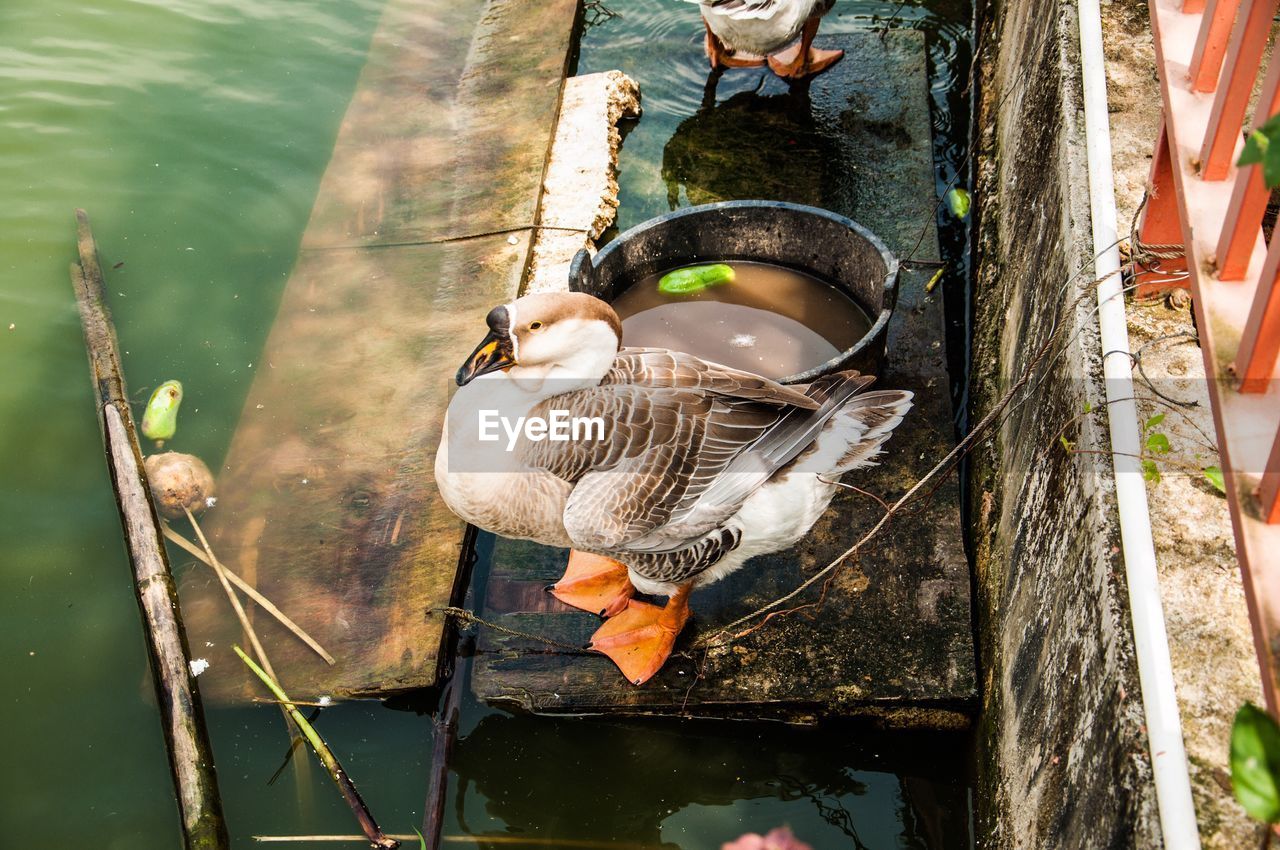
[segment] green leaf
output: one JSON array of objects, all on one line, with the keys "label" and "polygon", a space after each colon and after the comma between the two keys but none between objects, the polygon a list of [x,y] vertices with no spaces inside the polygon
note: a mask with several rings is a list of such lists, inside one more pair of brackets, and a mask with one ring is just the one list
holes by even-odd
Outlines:
[{"label": "green leaf", "polygon": [[419,850],[426,850],[427,844],[425,838],[419,830],[415,826],[414,830],[418,837],[420,842],[420,846]]},{"label": "green leaf", "polygon": [[1158,454],[1164,454],[1169,452],[1171,447],[1167,436],[1160,432],[1150,433],[1145,444],[1147,451]]},{"label": "green leaf", "polygon": [[1090,414],[1093,409],[1092,404],[1086,401],[1083,406],[1083,412],[1086,414]]},{"label": "green leaf", "polygon": [[1141,463],[1142,475],[1145,480],[1154,483],[1158,483],[1161,479],[1159,470],[1155,462],[1151,460],[1143,460]]},{"label": "green leaf", "polygon": [[1237,162],[1238,167],[1261,163],[1269,147],[1269,140],[1265,133],[1259,129],[1251,132],[1245,139],[1245,145]]},{"label": "green leaf", "polygon": [[1152,417],[1145,422],[1143,429],[1145,431],[1149,430],[1159,425],[1164,421],[1165,417],[1163,412]]},{"label": "green leaf", "polygon": [[1262,166],[1264,181],[1269,189],[1280,186],[1280,144],[1269,144],[1264,154]]},{"label": "green leaf", "polygon": [[1209,466],[1203,470],[1204,477],[1213,485],[1216,490],[1225,495],[1226,493],[1224,477],[1221,469],[1217,466]]},{"label": "green leaf", "polygon": [[971,202],[969,194],[965,189],[959,188],[954,188],[947,192],[946,199],[948,206],[953,215],[962,220],[966,218],[970,212]]},{"label": "green leaf", "polygon": [[1237,164],[1241,165],[1262,164],[1264,181],[1270,189],[1280,185],[1280,145],[1273,144],[1280,136],[1280,116],[1273,116],[1265,124],[1249,133],[1245,140],[1245,144]]},{"label": "green leaf", "polygon": [[1280,728],[1269,714],[1250,703],[1245,703],[1237,713],[1231,730],[1230,761],[1233,789],[1237,799],[1251,817],[1269,824],[1280,822]]},{"label": "green leaf", "polygon": [[1059,436],[1060,443],[1064,449],[1069,453],[1073,450],[1075,443],[1067,439],[1064,434]]}]

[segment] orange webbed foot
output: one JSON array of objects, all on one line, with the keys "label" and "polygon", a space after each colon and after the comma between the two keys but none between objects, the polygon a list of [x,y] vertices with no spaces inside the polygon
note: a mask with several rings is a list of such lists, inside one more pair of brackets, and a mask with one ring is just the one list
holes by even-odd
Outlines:
[{"label": "orange webbed foot", "polygon": [[844,50],[827,50],[810,47],[805,55],[801,53],[801,45],[797,44],[769,57],[768,62],[770,68],[776,75],[793,81],[817,75],[826,70],[840,60],[844,54]]},{"label": "orange webbed foot", "polygon": [[620,669],[629,682],[640,685],[658,672],[671,654],[678,636],[690,617],[688,598],[691,588],[688,584],[677,590],[664,608],[634,600],[628,602],[625,609],[609,620],[597,630],[586,648],[606,654]]},{"label": "orange webbed foot", "polygon": [[610,617],[624,610],[635,591],[629,580],[627,568],[619,562],[609,558],[571,549],[566,573],[559,581],[546,589],[554,596],[567,605],[605,617]]}]

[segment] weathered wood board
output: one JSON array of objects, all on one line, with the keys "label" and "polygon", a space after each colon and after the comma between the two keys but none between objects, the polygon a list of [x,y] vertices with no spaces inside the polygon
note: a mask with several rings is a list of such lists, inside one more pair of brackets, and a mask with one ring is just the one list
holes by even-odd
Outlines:
[{"label": "weathered wood board", "polygon": [[[975,697],[975,663],[970,621],[969,570],[963,545],[957,480],[951,476],[920,509],[897,518],[869,549],[837,573],[822,607],[779,618],[727,648],[693,652],[687,649],[697,637],[784,594],[847,548],[878,520],[883,510],[871,497],[843,491],[806,540],[788,552],[756,559],[733,576],[693,595],[694,618],[664,671],[642,687],[630,686],[604,656],[566,650],[480,628],[472,687],[480,699],[547,713],[683,714],[804,720],[825,716],[872,715],[903,726],[964,726]],[[663,172],[671,197],[697,203],[749,197],[802,201],[846,214],[877,232],[900,257],[937,260],[934,186],[924,41],[918,33],[894,31],[822,37],[818,43],[845,48],[846,59],[805,89],[788,90],[779,80],[748,73],[728,73],[719,81],[716,103],[684,121],[664,147]],[[879,466],[846,480],[888,501],[895,500],[955,445],[943,335],[942,292],[924,292],[933,269],[904,268],[882,385],[915,390],[915,408],[890,441]],[[483,618],[518,631],[583,646],[600,623],[597,617],[562,606],[542,590],[564,570],[566,552],[499,538],[494,543],[483,588]],[[634,65],[641,55],[620,51],[615,64],[641,80],[648,103],[663,98],[662,81],[645,79]],[[683,43],[640,46],[637,51],[689,50]],[[792,604],[812,603],[819,595],[816,589]]]},{"label": "weathered wood board", "polygon": [[[578,0],[524,3],[513,0],[389,0],[343,125],[240,422],[219,477],[219,504],[206,521],[216,553],[316,638],[339,662],[331,668],[268,617],[254,621],[280,677],[294,694],[379,695],[433,684],[444,619],[431,611],[450,602],[464,529],[436,494],[431,468],[452,374],[477,341],[482,315],[517,292],[527,267],[543,175],[577,23]],[[206,695],[237,694],[244,682],[228,644],[239,637],[219,588],[201,571],[189,574],[182,591],[193,643],[213,664],[200,682]]]}]

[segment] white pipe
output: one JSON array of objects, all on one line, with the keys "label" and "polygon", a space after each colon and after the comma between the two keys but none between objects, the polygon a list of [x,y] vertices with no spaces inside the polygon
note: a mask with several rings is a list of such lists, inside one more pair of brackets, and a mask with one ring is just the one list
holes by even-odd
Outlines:
[{"label": "white pipe", "polygon": [[1096,277],[1110,276],[1097,289],[1106,392],[1121,535],[1141,689],[1165,850],[1199,850],[1200,844],[1164,620],[1145,483],[1140,468],[1141,433],[1134,394],[1127,323],[1120,276],[1111,146],[1099,0],[1077,0],[1078,4],[1093,243],[1095,251],[1109,245],[1095,260]]}]

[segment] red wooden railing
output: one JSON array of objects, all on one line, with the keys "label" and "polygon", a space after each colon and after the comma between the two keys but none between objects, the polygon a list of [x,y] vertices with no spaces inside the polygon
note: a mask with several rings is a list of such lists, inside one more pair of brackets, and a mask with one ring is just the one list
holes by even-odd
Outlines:
[{"label": "red wooden railing", "polygon": [[[1280,230],[1268,246],[1261,229],[1269,195],[1259,166],[1237,167],[1251,97],[1258,84],[1269,32],[1280,0],[1149,0],[1164,110],[1139,235],[1143,243],[1179,243],[1185,246],[1185,264],[1164,261],[1157,272],[1143,274],[1139,296],[1173,285],[1188,285],[1192,293],[1235,536],[1267,701],[1276,711],[1280,650],[1280,385],[1276,362],[1280,356]],[[1270,60],[1248,129],[1259,127],[1280,110],[1280,51]]]}]

